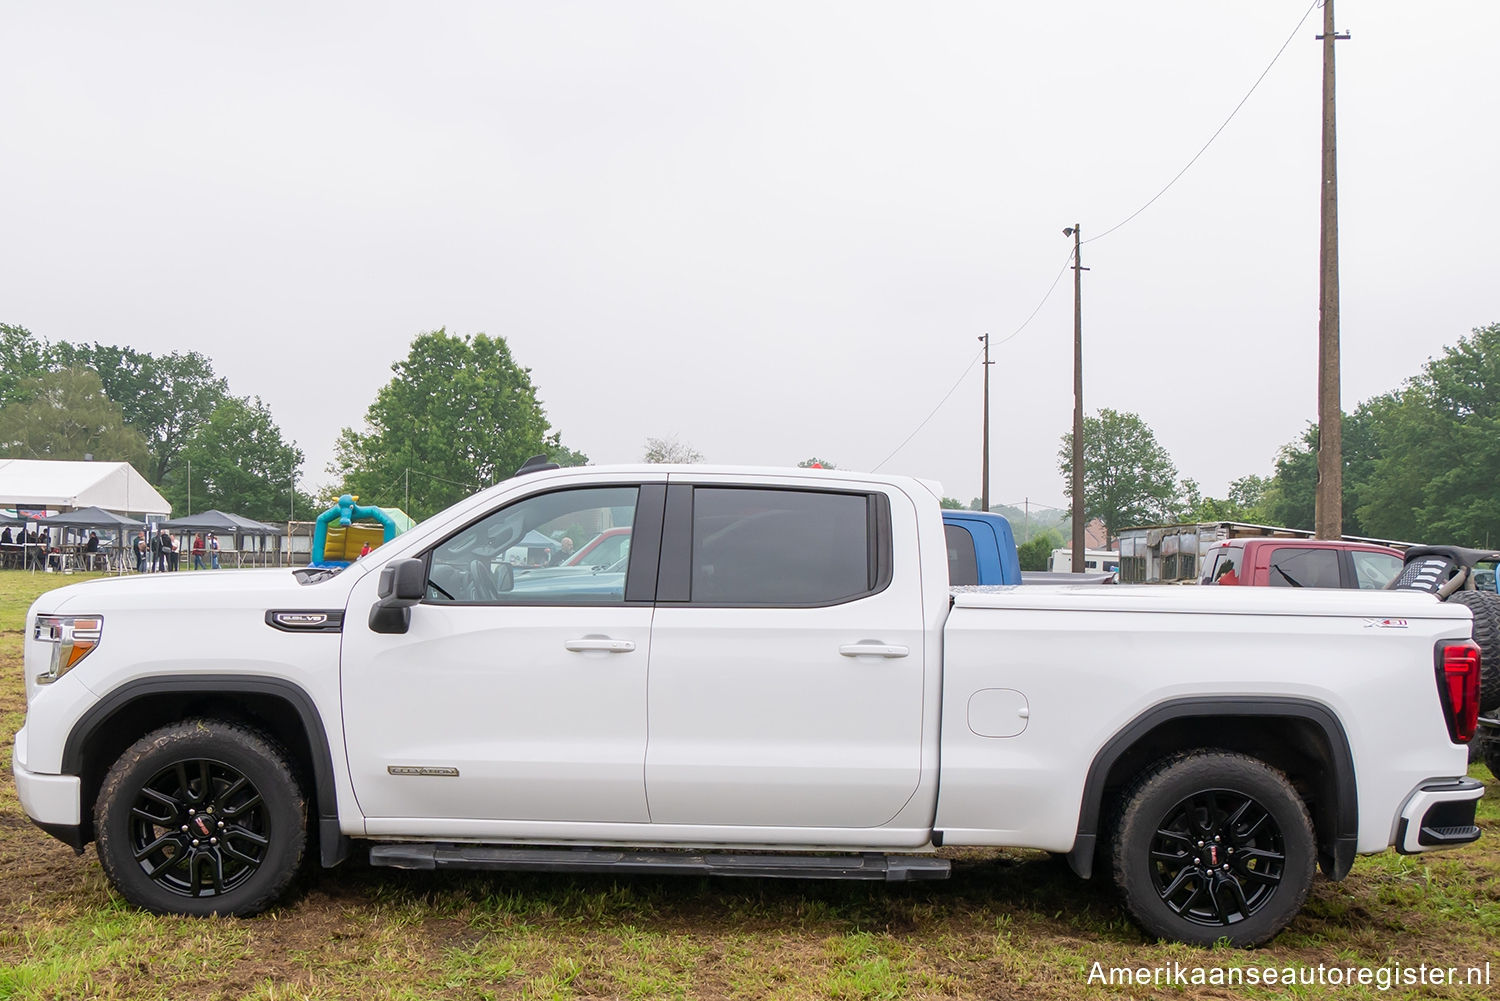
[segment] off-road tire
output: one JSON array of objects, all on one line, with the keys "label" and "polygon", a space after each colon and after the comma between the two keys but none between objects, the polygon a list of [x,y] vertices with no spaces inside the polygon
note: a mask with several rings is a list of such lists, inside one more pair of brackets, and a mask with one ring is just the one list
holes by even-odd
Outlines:
[{"label": "off-road tire", "polygon": [[1469,607],[1473,616],[1473,638],[1481,651],[1480,711],[1486,713],[1500,707],[1500,595],[1477,591],[1457,591],[1447,599]]},{"label": "off-road tire", "polygon": [[1157,937],[1206,946],[1222,939],[1247,948],[1269,941],[1292,920],[1304,904],[1313,879],[1317,855],[1312,823],[1304,803],[1283,774],[1251,756],[1221,751],[1199,750],[1171,756],[1143,772],[1124,794],[1112,846],[1113,873],[1128,910],[1144,930]]},{"label": "off-road tire", "polygon": [[161,728],[140,739],[119,758],[106,775],[95,808],[97,852],[107,878],[126,900],[143,909],[162,914],[249,916],[263,911],[279,897],[300,867],[307,841],[306,799],[285,752],[265,735],[239,724],[216,720],[188,720]]}]

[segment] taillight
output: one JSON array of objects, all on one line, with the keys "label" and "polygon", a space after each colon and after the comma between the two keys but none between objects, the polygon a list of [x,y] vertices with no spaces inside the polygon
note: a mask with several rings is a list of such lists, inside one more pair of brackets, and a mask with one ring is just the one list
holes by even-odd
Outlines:
[{"label": "taillight", "polygon": [[1437,682],[1450,736],[1455,743],[1468,743],[1475,735],[1479,710],[1481,657],[1477,646],[1471,642],[1460,644],[1445,644],[1440,647],[1437,670]]}]

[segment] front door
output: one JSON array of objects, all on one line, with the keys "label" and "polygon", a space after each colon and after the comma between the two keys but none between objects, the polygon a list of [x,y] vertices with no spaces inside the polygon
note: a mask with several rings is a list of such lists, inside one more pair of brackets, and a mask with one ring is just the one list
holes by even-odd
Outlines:
[{"label": "front door", "polygon": [[411,609],[409,630],[401,634],[377,634],[365,625],[375,586],[373,573],[351,595],[344,640],[341,677],[348,755],[355,795],[372,834],[425,833],[480,836],[503,830],[496,822],[644,822],[648,819],[643,774],[646,734],[646,683],[652,609],[649,600],[626,600],[626,582],[631,558],[656,558],[637,552],[610,566],[563,566],[565,555],[606,531],[634,526],[643,493],[660,526],[660,486],[600,486],[531,494],[460,529],[427,551],[427,598]]},{"label": "front door", "polygon": [[[649,679],[650,732],[645,769],[651,819],[656,824],[727,827],[870,828],[890,823],[917,790],[921,770],[924,659],[922,597],[915,548],[915,508],[900,492],[842,492],[835,489],[737,487],[730,483],[679,485],[675,473],[669,493]],[[892,574],[892,519],[901,519],[902,544],[900,572]]]}]

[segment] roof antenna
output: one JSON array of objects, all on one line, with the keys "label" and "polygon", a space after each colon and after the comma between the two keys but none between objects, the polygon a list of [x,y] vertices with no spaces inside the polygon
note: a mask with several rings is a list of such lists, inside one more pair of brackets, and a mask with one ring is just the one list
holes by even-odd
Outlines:
[{"label": "roof antenna", "polygon": [[516,470],[513,476],[519,476],[536,472],[561,468],[558,463],[547,461],[547,454],[539,454],[528,459]]}]

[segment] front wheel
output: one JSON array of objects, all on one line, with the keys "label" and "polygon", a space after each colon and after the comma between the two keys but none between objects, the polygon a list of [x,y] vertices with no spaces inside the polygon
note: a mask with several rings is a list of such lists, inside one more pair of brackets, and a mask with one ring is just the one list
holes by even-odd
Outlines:
[{"label": "front wheel", "polygon": [[95,811],[97,850],[104,872],[118,891],[132,904],[157,913],[250,916],[267,908],[287,886],[302,861],[306,839],[306,799],[283,752],[264,735],[239,725],[220,721],[194,720],[167,726],[148,735],[128,749],[107,773]]},{"label": "front wheel", "polygon": [[1300,797],[1281,773],[1251,757],[1227,752],[1199,751],[1165,760],[1143,774],[1127,792],[1113,843],[1113,873],[1131,914],[1149,934],[1205,946],[1222,939],[1244,948],[1271,940],[1300,910],[1310,889],[1317,859],[1311,819]]}]

